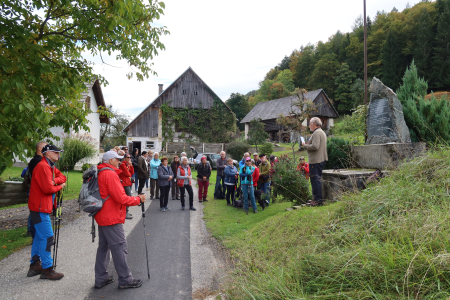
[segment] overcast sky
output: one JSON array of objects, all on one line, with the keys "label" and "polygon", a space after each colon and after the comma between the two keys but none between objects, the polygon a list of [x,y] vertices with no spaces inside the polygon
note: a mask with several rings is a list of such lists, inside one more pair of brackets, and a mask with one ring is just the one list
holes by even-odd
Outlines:
[{"label": "overcast sky", "polygon": [[[342,32],[349,32],[354,21],[363,11],[363,0],[319,0],[311,1],[295,0],[288,1],[282,0],[274,1],[256,0],[225,1],[197,0],[166,0],[165,14],[160,21],[172,34],[160,38],[167,48],[154,59],[154,70],[159,74],[139,83],[136,79],[128,80],[125,75],[130,70],[125,62],[116,61],[114,57],[102,57],[115,68],[102,64],[96,59],[95,71],[106,77],[109,82],[108,86],[102,87],[105,101],[132,118],[136,117],[158,94],[158,84],[163,83],[165,88],[190,66],[223,101],[227,100],[230,94],[237,92],[244,94],[258,88],[258,84],[268,71],[294,50],[309,43],[315,44],[319,41],[325,41],[338,30]],[[420,1],[392,0],[367,1],[367,14],[373,18],[378,10],[391,11],[394,6],[401,12],[409,2],[412,6]]]}]

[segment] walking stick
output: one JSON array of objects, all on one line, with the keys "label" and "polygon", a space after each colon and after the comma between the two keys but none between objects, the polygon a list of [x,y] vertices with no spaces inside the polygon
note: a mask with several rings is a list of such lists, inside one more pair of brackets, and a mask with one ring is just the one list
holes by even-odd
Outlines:
[{"label": "walking stick", "polygon": [[147,236],[146,233],[145,227],[146,229],[145,220],[145,213],[144,202],[140,203],[142,211],[142,216],[144,232],[144,237],[146,253],[147,267],[148,279],[150,279],[149,263],[148,256],[148,250],[146,236]]},{"label": "walking stick", "polygon": [[53,268],[56,268],[56,264],[58,251],[59,241],[60,225],[61,221],[62,209],[63,189],[59,191],[58,192],[56,196],[56,208],[54,216],[54,233],[53,254]]}]

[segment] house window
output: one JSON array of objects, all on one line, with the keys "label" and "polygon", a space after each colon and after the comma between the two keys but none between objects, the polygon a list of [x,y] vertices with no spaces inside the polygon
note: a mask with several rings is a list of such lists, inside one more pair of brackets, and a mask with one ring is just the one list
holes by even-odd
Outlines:
[{"label": "house window", "polygon": [[195,89],[194,94],[195,95],[197,95],[197,91]]},{"label": "house window", "polygon": [[147,149],[151,149],[155,148],[154,141],[146,141],[146,147]]},{"label": "house window", "polygon": [[183,89],[182,92],[183,95],[186,95],[187,94],[187,90]]},{"label": "house window", "polygon": [[88,95],[85,101],[85,108],[86,110],[90,109],[90,98]]}]

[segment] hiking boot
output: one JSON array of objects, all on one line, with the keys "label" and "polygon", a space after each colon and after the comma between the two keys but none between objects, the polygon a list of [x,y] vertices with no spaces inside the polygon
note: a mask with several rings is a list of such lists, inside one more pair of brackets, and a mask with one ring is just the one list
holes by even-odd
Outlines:
[{"label": "hiking boot", "polygon": [[190,210],[195,211],[196,211],[196,208],[192,206],[191,205]]},{"label": "hiking boot", "polygon": [[126,219],[133,219],[132,215],[128,213],[126,215]]},{"label": "hiking boot", "polygon": [[227,206],[233,206],[229,203],[227,203]]},{"label": "hiking boot", "polygon": [[184,211],[185,210],[185,206],[182,206],[181,209],[182,210]]},{"label": "hiking boot", "polygon": [[65,276],[64,275],[63,273],[59,273],[55,271],[53,267],[49,267],[51,268],[42,269],[41,276],[40,274],[40,279],[58,280]]},{"label": "hiking boot", "polygon": [[165,212],[166,209],[163,207],[159,209],[161,210],[159,211]]},{"label": "hiking boot", "polygon": [[165,209],[166,211],[170,211],[170,208],[166,206]]},{"label": "hiking boot", "polygon": [[153,196],[151,196],[150,199],[153,200]]},{"label": "hiking boot", "polygon": [[203,201],[204,200],[199,200],[199,203],[202,203]]},{"label": "hiking boot", "polygon": [[132,282],[126,285],[121,286],[120,284],[118,287],[120,289],[137,288],[141,287],[143,283],[143,281],[139,279],[134,279]]},{"label": "hiking boot", "polygon": [[248,214],[248,209],[245,209],[244,211],[246,214],[247,216]]},{"label": "hiking boot", "polygon": [[205,196],[204,198],[203,196],[203,201],[206,202],[208,201]]},{"label": "hiking boot", "polygon": [[160,197],[158,196],[156,196],[155,199],[160,199]]},{"label": "hiking boot", "polygon": [[254,208],[254,213],[258,213],[259,212],[255,209]]},{"label": "hiking boot", "polygon": [[114,281],[114,277],[112,276],[108,276],[108,278],[102,283],[98,286],[95,286],[95,289],[100,289],[109,284],[113,283]]},{"label": "hiking boot", "polygon": [[29,270],[27,274],[27,277],[32,277],[38,275],[42,273],[42,266],[40,261],[38,261],[31,264]]}]

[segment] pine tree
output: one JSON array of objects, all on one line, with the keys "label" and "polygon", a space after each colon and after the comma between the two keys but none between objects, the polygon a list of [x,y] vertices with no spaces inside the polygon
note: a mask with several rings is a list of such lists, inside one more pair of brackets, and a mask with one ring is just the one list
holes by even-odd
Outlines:
[{"label": "pine tree", "polygon": [[432,19],[427,9],[423,8],[418,22],[418,26],[416,46],[414,50],[414,59],[416,63],[419,72],[419,76],[426,78],[431,78],[432,73],[431,71],[433,48],[433,46],[436,34],[435,35],[434,26],[435,23]]},{"label": "pine tree", "polygon": [[403,72],[404,59],[401,53],[401,48],[398,37],[392,30],[389,30],[383,50],[382,56],[383,70],[383,83],[394,90],[397,89],[401,81],[401,77]]},{"label": "pine tree", "polygon": [[356,79],[356,75],[350,70],[348,64],[342,62],[341,68],[337,72],[337,76],[335,79],[335,84],[337,87],[335,94],[335,101],[339,114],[346,114],[350,112],[353,107],[353,103],[351,89]]},{"label": "pine tree", "polygon": [[434,78],[433,87],[441,87],[450,88],[450,18],[450,1],[446,0],[447,1],[438,1],[439,12],[440,14],[438,21],[437,29],[434,52],[433,71]]}]

